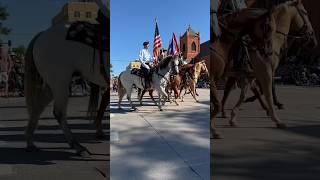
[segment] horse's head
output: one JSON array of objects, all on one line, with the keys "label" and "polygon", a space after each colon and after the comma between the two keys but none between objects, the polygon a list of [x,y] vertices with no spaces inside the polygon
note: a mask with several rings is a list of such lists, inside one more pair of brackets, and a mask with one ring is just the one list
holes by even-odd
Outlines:
[{"label": "horse's head", "polygon": [[209,73],[208,69],[207,68],[206,64],[204,60],[202,60],[201,62],[200,60],[201,69],[201,73],[204,73],[208,75]]},{"label": "horse's head", "polygon": [[294,9],[293,13],[293,17],[291,25],[293,32],[294,35],[299,37],[301,36],[304,41],[304,45],[310,48],[312,48],[316,47],[318,43],[315,35],[314,30],[308,16],[308,13],[305,8],[301,0],[299,0],[292,2],[292,6],[296,8]]},{"label": "horse's head", "polygon": [[173,57],[173,61],[171,63],[172,65],[171,66],[172,68],[170,69],[174,69],[174,71],[177,75],[179,72],[179,60],[180,60],[179,56],[175,55]]},{"label": "horse's head", "polygon": [[178,67],[179,63],[179,59],[178,56],[168,56],[166,57],[162,60],[159,62],[158,67],[160,70],[165,69],[168,71],[172,70],[173,69],[177,72],[175,73],[179,73],[179,69]]}]

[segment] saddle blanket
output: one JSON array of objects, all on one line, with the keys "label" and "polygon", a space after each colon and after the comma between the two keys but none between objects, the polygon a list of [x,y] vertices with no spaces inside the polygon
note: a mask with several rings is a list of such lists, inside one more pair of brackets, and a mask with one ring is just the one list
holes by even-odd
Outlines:
[{"label": "saddle blanket", "polygon": [[[99,49],[101,46],[103,51],[108,51],[110,48],[110,44],[107,40],[107,35],[105,32],[101,32],[101,36],[98,29],[102,27],[98,24],[93,24],[86,22],[78,21],[71,24],[68,30],[66,38],[68,40],[76,41],[87,45],[96,49]],[[105,31],[102,28],[101,31]],[[100,39],[98,38],[102,38],[102,40]],[[102,42],[102,44],[98,43]]]},{"label": "saddle blanket", "polygon": [[131,71],[131,74],[136,75],[142,78],[144,78],[144,74],[142,70],[137,68],[133,68]]}]

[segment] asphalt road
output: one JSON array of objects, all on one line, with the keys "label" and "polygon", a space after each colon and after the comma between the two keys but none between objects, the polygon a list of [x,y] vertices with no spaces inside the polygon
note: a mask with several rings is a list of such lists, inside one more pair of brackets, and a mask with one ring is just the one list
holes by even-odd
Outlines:
[{"label": "asphalt road", "polygon": [[[233,128],[228,125],[228,119],[218,118],[217,123],[218,129],[223,134],[224,139],[211,141],[212,157],[212,179],[217,180],[310,180],[320,180],[320,88],[309,88],[290,86],[280,86],[277,91],[280,101],[285,104],[285,110],[277,110],[280,119],[289,126],[285,129],[277,129],[274,124],[262,109],[258,102],[250,103],[243,105],[238,118],[239,127]],[[231,109],[238,97],[240,91],[234,91],[226,108]]]},{"label": "asphalt road", "polygon": [[101,180],[107,178],[103,176],[108,176],[107,168],[110,161],[109,150],[109,142],[95,139],[95,127],[93,122],[85,119],[86,110],[88,101],[88,97],[82,98],[71,98],[69,104],[68,114],[70,126],[74,134],[81,144],[87,147],[94,155],[87,157],[80,157],[76,155],[74,150],[70,149],[66,142],[62,132],[57,122],[52,115],[52,105],[49,106],[43,114],[36,132],[35,141],[36,145],[40,148],[40,152],[25,152],[24,130],[27,122],[27,113],[24,98],[7,98],[9,99],[0,98],[0,179],[3,180],[68,180]]}]

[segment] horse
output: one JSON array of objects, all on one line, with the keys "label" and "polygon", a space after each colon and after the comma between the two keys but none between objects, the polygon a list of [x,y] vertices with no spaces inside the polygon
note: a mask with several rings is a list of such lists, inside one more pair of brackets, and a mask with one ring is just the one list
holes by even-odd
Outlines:
[{"label": "horse", "polygon": [[[215,125],[215,120],[216,116],[221,110],[221,104],[218,95],[217,85],[218,81],[224,77],[226,73],[227,66],[232,49],[233,46],[242,33],[248,34],[251,40],[248,45],[252,51],[259,51],[265,56],[269,56],[272,50],[272,42],[271,38],[275,32],[275,20],[271,15],[272,11],[257,9],[244,9],[236,13],[231,14],[225,17],[228,24],[222,26],[222,36],[218,39],[214,39],[213,33],[211,33],[210,44],[210,73],[209,77],[210,81],[210,99],[211,107],[210,105],[211,116],[210,120],[211,138],[223,138],[216,130]],[[211,32],[213,32],[213,22],[211,22]],[[210,13],[212,17],[215,13],[211,11]],[[213,9],[212,5],[210,9]],[[211,18],[212,20],[215,18]]]},{"label": "horse", "polygon": [[[170,69],[174,68],[178,71],[177,69],[178,65],[178,58],[173,56],[168,56],[159,62],[158,64],[151,73],[152,79],[152,85],[150,89],[146,89],[149,90],[153,89],[157,90],[159,98],[159,103],[154,102],[158,107],[161,112],[162,110],[161,104],[162,104],[164,105],[167,98],[168,98],[168,94],[164,91],[168,83],[169,79]],[[145,81],[143,77],[140,77],[136,75],[131,74],[131,70],[129,66],[125,71],[121,72],[118,78],[118,98],[119,96],[118,108],[121,109],[121,105],[122,99],[123,98],[125,94],[127,94],[127,98],[129,101],[130,105],[132,109],[136,110],[136,109],[133,105],[131,99],[132,87],[134,84],[137,88],[142,89],[144,89],[144,83]],[[164,99],[165,100],[161,103],[161,99],[163,97]]]},{"label": "horse", "polygon": [[[25,91],[26,101],[29,117],[28,123],[25,131],[27,146],[26,151],[34,151],[38,149],[34,144],[33,139],[33,135],[38,123],[40,116],[48,104],[53,100],[53,114],[62,128],[66,139],[70,147],[76,150],[76,153],[80,155],[88,155],[89,151],[74,138],[67,122],[67,110],[69,90],[69,84],[72,79],[72,74],[76,72],[80,73],[85,79],[92,83],[100,86],[110,88],[108,77],[103,76],[100,70],[101,66],[100,62],[102,57],[106,58],[107,62],[109,62],[109,51],[100,51],[80,42],[74,41],[66,40],[68,29],[64,24],[57,24],[38,34],[33,38],[28,47],[25,59]],[[100,58],[97,54],[103,55]]]},{"label": "horse", "polygon": [[[206,73],[204,74],[209,75],[209,73],[208,69],[204,60],[197,62],[193,67],[190,75],[190,79],[186,82],[186,86],[190,89],[191,94],[196,102],[199,102],[197,98],[196,97],[196,85],[198,81],[199,77],[200,79],[201,74]],[[181,93],[184,87],[182,85],[180,88],[179,97],[181,96]],[[181,97],[181,100],[182,102],[185,94]]]},{"label": "horse", "polygon": [[[276,32],[273,36],[273,52],[271,58],[265,58],[256,52],[250,51],[250,60],[257,79],[260,84],[266,100],[267,102],[267,114],[271,116],[272,120],[276,122],[279,128],[285,127],[284,124],[279,124],[280,120],[276,115],[272,102],[273,98],[272,90],[273,78],[276,70],[280,61],[280,55],[281,49],[286,42],[290,31],[298,36],[302,36],[305,41],[303,45],[313,49],[317,44],[317,40],[312,26],[308,17],[308,14],[303,5],[301,0],[296,0],[298,1],[293,1],[284,3],[275,8],[272,14],[276,22]],[[244,100],[248,85],[243,85],[241,89],[241,94],[236,106],[232,109],[231,116],[230,125],[236,125],[236,119],[239,108]]]}]

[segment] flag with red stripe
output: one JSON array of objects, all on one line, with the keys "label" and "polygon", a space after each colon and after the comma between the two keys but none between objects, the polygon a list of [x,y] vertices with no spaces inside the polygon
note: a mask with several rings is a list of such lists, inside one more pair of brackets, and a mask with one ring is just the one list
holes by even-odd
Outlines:
[{"label": "flag with red stripe", "polygon": [[162,43],[161,38],[160,36],[157,21],[156,24],[154,38],[154,44],[153,51],[153,55],[155,59],[156,62],[160,54],[160,50],[162,47]]},{"label": "flag with red stripe", "polygon": [[178,45],[175,33],[173,33],[173,35],[169,45],[168,51],[168,55],[178,55],[180,51],[179,50],[179,45]]}]

